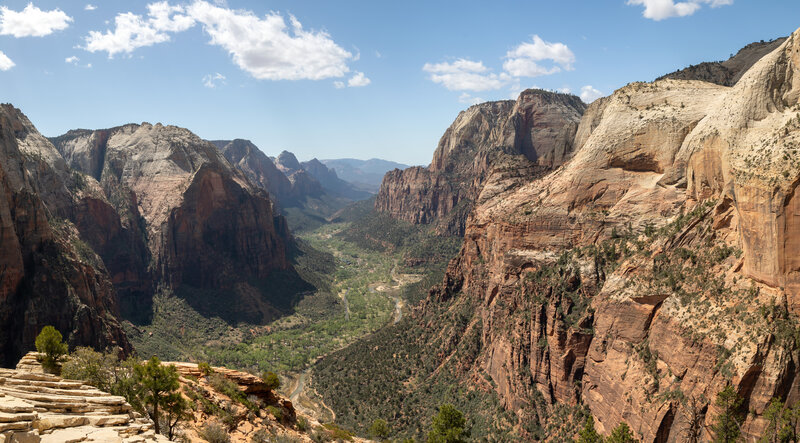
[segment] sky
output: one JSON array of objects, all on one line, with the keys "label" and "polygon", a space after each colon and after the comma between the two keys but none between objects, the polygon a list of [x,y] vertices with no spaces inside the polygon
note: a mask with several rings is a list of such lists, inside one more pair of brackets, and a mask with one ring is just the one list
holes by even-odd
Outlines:
[{"label": "sky", "polygon": [[188,128],[206,140],[248,138],[270,156],[289,149],[302,160],[313,158],[381,158],[411,164],[428,164],[439,138],[461,110],[480,101],[514,99],[522,89],[534,87],[573,93],[588,103],[632,81],[648,81],[691,64],[725,59],[747,43],[785,36],[800,28],[800,0],[493,0],[408,0],[401,2],[366,0],[291,0],[81,1],[0,1],[0,100],[18,106],[45,136],[56,136],[75,128],[97,129],[142,122],[172,124]]}]

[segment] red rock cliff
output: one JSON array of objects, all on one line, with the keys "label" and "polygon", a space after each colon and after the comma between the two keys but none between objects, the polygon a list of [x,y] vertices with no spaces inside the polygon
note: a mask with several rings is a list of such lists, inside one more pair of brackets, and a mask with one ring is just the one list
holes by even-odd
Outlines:
[{"label": "red rock cliff", "polygon": [[[41,136],[22,113],[8,104],[0,107],[0,245],[0,325],[0,365],[9,366],[33,346],[34,339],[44,325],[54,325],[71,345],[90,345],[99,348],[119,348],[128,353],[131,348],[116,318],[118,312],[113,285],[101,261],[80,239],[77,231],[69,221],[59,217],[59,211],[66,211],[75,198],[69,188],[73,184],[60,180],[70,178],[58,162],[55,148]],[[64,200],[55,204],[55,196]],[[45,204],[52,197],[53,206]]]},{"label": "red rock cliff", "polygon": [[473,320],[482,324],[481,354],[471,371],[489,375],[506,408],[524,417],[541,414],[543,404],[583,402],[589,408],[604,434],[625,420],[642,441],[684,441],[688,428],[698,426],[703,441],[714,437],[710,426],[719,412],[712,400],[728,384],[742,397],[743,434],[749,439],[760,436],[766,422],[762,414],[772,397],[796,402],[800,397],[796,350],[798,287],[796,205],[795,190],[800,178],[800,43],[800,31],[758,62],[731,88],[702,82],[669,80],[628,85],[589,107],[577,131],[577,151],[567,164],[536,180],[509,164],[494,164],[468,221],[461,254],[451,262],[444,283],[432,292],[430,304],[467,296],[479,302]]},{"label": "red rock cliff", "polygon": [[515,101],[489,102],[473,106],[461,113],[442,137],[428,168],[417,167],[387,172],[376,200],[375,208],[396,218],[419,224],[439,223],[438,231],[458,235],[463,235],[467,215],[472,207],[492,166],[506,156],[517,156],[519,161],[527,161],[539,167],[531,170],[532,174],[559,166],[572,155],[574,135],[585,106],[577,97],[538,90],[527,90]]}]

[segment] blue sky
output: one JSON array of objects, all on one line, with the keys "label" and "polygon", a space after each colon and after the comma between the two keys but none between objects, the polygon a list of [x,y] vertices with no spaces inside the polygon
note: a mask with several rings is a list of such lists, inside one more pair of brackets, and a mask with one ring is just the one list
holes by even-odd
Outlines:
[{"label": "blue sky", "polygon": [[675,0],[443,1],[328,0],[139,2],[118,0],[83,2],[36,1],[0,1],[0,78],[3,100],[21,108],[44,135],[55,136],[74,128],[104,128],[131,122],[159,122],[186,127],[206,139],[248,138],[271,156],[287,148],[301,158],[377,157],[413,164],[428,164],[438,139],[460,110],[477,101],[508,99],[524,88],[566,89],[589,100],[633,81],[648,80],[693,63],[723,59],[749,42],[787,35],[800,27],[800,2],[793,0]]}]

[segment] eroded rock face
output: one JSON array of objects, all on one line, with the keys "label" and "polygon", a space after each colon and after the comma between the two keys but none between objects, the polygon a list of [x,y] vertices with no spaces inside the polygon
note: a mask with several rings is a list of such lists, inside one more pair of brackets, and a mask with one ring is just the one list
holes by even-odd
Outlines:
[{"label": "eroded rock face", "polygon": [[248,140],[237,139],[232,141],[212,142],[219,148],[230,163],[238,168],[255,184],[268,191],[272,197],[282,205],[286,206],[293,203],[295,198],[292,189],[292,184],[283,172],[278,169],[270,158]]},{"label": "eroded rock face", "polygon": [[585,106],[578,97],[536,90],[527,90],[515,101],[490,102],[474,106],[462,112],[441,139],[428,168],[413,168],[391,171],[385,177],[376,200],[376,209],[406,221],[426,224],[443,221],[438,231],[463,236],[467,217],[493,165],[508,156],[517,156],[539,167],[538,171],[545,171],[563,164],[574,151],[573,139]]},{"label": "eroded rock face", "polygon": [[730,383],[744,400],[742,430],[747,439],[760,436],[766,423],[762,413],[772,397],[796,402],[798,389],[796,346],[781,330],[795,330],[798,301],[797,231],[794,220],[798,205],[794,190],[800,178],[800,74],[800,31],[756,63],[732,88],[696,81],[661,80],[651,84],[634,83],[589,106],[576,132],[576,152],[563,166],[536,180],[513,164],[493,166],[467,223],[461,254],[450,264],[443,284],[432,292],[430,304],[470,296],[478,307],[474,315],[483,325],[482,350],[473,367],[477,379],[489,375],[506,408],[526,419],[545,403],[587,404],[604,434],[625,420],[643,441],[682,441],[691,420],[697,419],[705,439],[711,439],[711,425],[719,411],[712,403],[717,393]]},{"label": "eroded rock face", "polygon": [[[11,365],[28,349],[43,326],[54,325],[71,345],[85,345],[130,351],[130,346],[116,319],[118,312],[113,285],[102,262],[91,249],[83,248],[77,228],[65,217],[70,216],[71,205],[81,199],[70,189],[74,186],[65,164],[54,155],[55,149],[18,110],[9,105],[0,106],[0,241],[2,245],[0,257],[0,323],[4,326],[0,332],[0,366]],[[47,201],[53,202],[53,207],[48,206]]]},{"label": "eroded rock face", "polygon": [[[285,222],[275,211],[267,193],[250,182],[243,172],[232,166],[212,143],[202,140],[185,128],[146,124],[128,125],[101,131],[73,131],[55,139],[56,145],[71,166],[98,181],[107,200],[118,214],[119,225],[97,201],[86,203],[98,207],[93,218],[112,237],[96,240],[94,245],[111,271],[122,298],[128,293],[126,306],[136,307],[146,305],[152,297],[152,289],[161,283],[174,290],[185,284],[194,288],[221,289],[246,286],[233,292],[253,292],[246,282],[265,278],[273,273],[291,269],[287,256],[287,244],[291,241]],[[230,149],[247,150],[246,143],[235,143]],[[263,305],[269,301],[255,297]],[[261,311],[272,310],[266,305]]]}]

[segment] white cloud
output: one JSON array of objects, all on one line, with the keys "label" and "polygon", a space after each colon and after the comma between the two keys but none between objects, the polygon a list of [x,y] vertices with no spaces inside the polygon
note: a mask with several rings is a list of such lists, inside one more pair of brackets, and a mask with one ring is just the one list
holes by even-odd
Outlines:
[{"label": "white cloud", "polygon": [[203,85],[208,88],[214,88],[220,84],[224,85],[226,82],[226,77],[218,72],[214,74],[209,74],[203,77]]},{"label": "white cloud", "polygon": [[340,81],[334,81],[333,83],[335,88],[338,89],[342,89],[346,87],[346,85],[344,82]]},{"label": "white cloud", "polygon": [[580,98],[586,103],[590,103],[603,96],[604,94],[590,85],[586,85],[581,88]]},{"label": "white cloud", "polygon": [[361,72],[356,72],[355,75],[348,80],[348,87],[363,87],[369,85],[372,81]]},{"label": "white cloud", "polygon": [[506,74],[497,74],[489,72],[490,70],[479,61],[477,62],[465,59],[459,59],[452,63],[444,62],[435,64],[427,63],[422,67],[423,71],[430,73],[430,78],[433,82],[441,84],[450,90],[486,91],[499,89],[508,84],[510,77]]},{"label": "white cloud", "polygon": [[733,4],[733,0],[691,0],[679,2],[675,2],[675,0],[628,0],[627,5],[635,5],[644,6],[643,17],[658,21],[673,17],[682,17],[691,15],[701,8],[704,3],[714,8]]},{"label": "white cloud", "polygon": [[0,50],[0,71],[7,71],[14,67],[15,63],[4,53]]},{"label": "white cloud", "polygon": [[466,92],[463,92],[459,97],[459,102],[466,104],[473,105],[481,103],[485,101],[485,100],[479,97],[472,96],[472,95]]},{"label": "white cloud", "polygon": [[18,38],[31,36],[38,37],[46,36],[60,30],[66,29],[73,20],[72,18],[58,8],[48,11],[44,11],[33,5],[33,3],[29,3],[21,12],[14,11],[4,6],[0,7],[0,35],[11,35]]},{"label": "white cloud", "polygon": [[211,44],[219,46],[228,51],[237,65],[257,79],[282,80],[319,79],[342,77],[350,71],[347,62],[355,58],[353,54],[345,50],[335,43],[325,31],[306,31],[294,16],[289,16],[290,28],[282,15],[272,12],[261,18],[248,11],[236,11],[215,6],[203,1],[197,1],[188,8],[189,13],[194,19],[203,24],[204,29],[211,37]]},{"label": "white cloud", "polygon": [[[562,68],[566,70],[573,70],[572,65],[575,61],[575,56],[566,44],[546,42],[537,35],[533,35],[532,42],[522,43],[512,50],[507,52],[503,67],[510,75],[518,77],[535,77],[560,72]],[[553,64],[549,67],[542,66],[539,62],[550,60]]]},{"label": "white cloud", "polygon": [[77,64],[77,63],[79,60],[80,59],[76,56],[71,56],[66,58],[65,57],[65,62],[69,64]]},{"label": "white cloud", "polygon": [[183,13],[183,6],[171,6],[164,0],[163,2],[148,4],[148,18],[128,12],[118,14],[115,18],[115,31],[108,30],[104,33],[97,31],[91,31],[85,39],[86,43],[85,49],[90,52],[107,52],[110,58],[119,53],[132,53],[135,49],[168,41],[170,37],[168,32],[178,32],[187,30],[194,25],[194,20]]},{"label": "white cloud", "polygon": [[97,6],[96,6],[92,4],[87,4],[84,9],[87,11],[93,11],[97,9]]},{"label": "white cloud", "polygon": [[565,94],[571,94],[571,88],[570,88],[566,86],[556,90],[559,92]]},{"label": "white cloud", "polygon": [[[166,1],[149,4],[147,18],[129,12],[116,15],[114,30],[105,32],[91,31],[87,37],[85,49],[91,52],[104,51],[111,57],[119,53],[130,53],[138,48],[168,41],[171,33],[179,33],[199,23],[211,38],[209,43],[227,50],[236,65],[257,79],[284,80],[342,78],[350,72],[348,62],[357,60],[357,56],[339,46],[325,31],[306,31],[294,16],[288,16],[288,22],[280,13],[270,12],[262,18],[249,11],[228,9],[223,2],[217,1],[213,4],[206,1],[197,0],[187,6],[172,6]],[[355,81],[362,82],[369,80],[364,77]]]},{"label": "white cloud", "polygon": [[496,90],[509,86],[512,96],[516,98],[515,92],[523,90],[520,86],[520,79],[524,77],[534,77],[551,74],[565,70],[572,70],[575,60],[575,56],[566,44],[546,42],[538,36],[534,35],[531,42],[525,42],[520,44],[512,50],[508,51],[504,57],[503,72],[499,73],[494,73],[480,61],[474,61],[462,58],[454,62],[426,63],[422,69],[430,74],[430,78],[433,82],[441,84],[450,90],[465,91],[479,91]]}]

